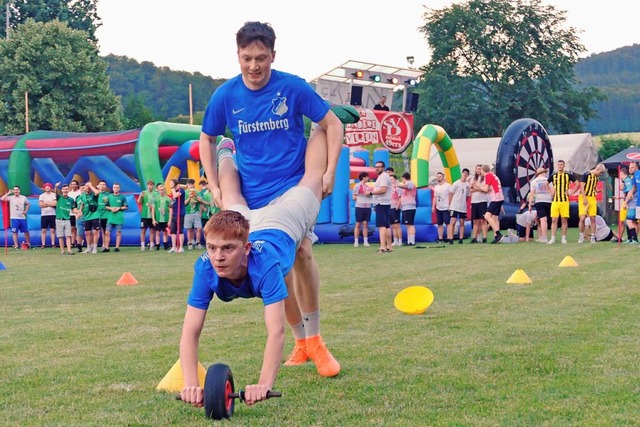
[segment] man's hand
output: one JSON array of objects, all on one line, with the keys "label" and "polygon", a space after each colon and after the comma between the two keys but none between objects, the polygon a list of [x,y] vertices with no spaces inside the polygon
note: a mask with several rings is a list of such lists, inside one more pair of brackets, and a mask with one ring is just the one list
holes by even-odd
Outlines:
[{"label": "man's hand", "polygon": [[323,193],[322,197],[323,199],[327,197],[332,194],[335,182],[335,175],[336,174],[327,172],[323,176],[322,181],[322,187]]},{"label": "man's hand", "polygon": [[180,393],[181,399],[184,403],[189,403],[196,407],[203,407],[204,395],[204,391],[202,387],[196,386],[185,386]]},{"label": "man's hand", "polygon": [[216,206],[220,207],[224,206],[222,204],[222,197],[221,192],[219,187],[212,184],[208,184],[208,187],[211,193],[213,199],[216,205]]},{"label": "man's hand", "polygon": [[247,385],[245,388],[244,395],[245,403],[250,406],[256,403],[267,399],[267,393],[269,389],[266,385],[256,384],[251,385]]}]

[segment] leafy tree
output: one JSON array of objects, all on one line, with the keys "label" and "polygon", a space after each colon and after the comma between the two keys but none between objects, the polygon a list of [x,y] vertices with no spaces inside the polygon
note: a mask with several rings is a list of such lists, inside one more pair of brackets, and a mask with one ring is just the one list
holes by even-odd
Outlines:
[{"label": "leafy tree", "polygon": [[[50,22],[56,19],[67,24],[70,28],[83,31],[87,33],[90,40],[96,42],[95,31],[102,25],[101,20],[97,14],[97,0],[5,0],[9,2],[9,24],[11,29],[14,30],[20,25],[24,23],[30,18],[37,22]],[[0,12],[0,16],[2,25],[0,28],[0,37],[5,38],[6,34],[5,21],[6,23],[6,9],[4,1]]]},{"label": "leafy tree", "polygon": [[141,128],[148,123],[155,121],[153,114],[150,109],[146,107],[140,96],[136,95],[132,95],[128,100],[123,112],[123,126],[127,129],[132,129]]},{"label": "leafy tree", "polygon": [[635,145],[631,139],[625,138],[607,137],[602,139],[601,146],[598,151],[599,157],[604,160],[626,149]]},{"label": "leafy tree", "polygon": [[549,129],[562,133],[580,132],[582,121],[590,119],[596,113],[591,107],[592,102],[603,98],[596,88],[575,89],[574,66],[584,48],[579,42],[576,28],[564,28],[566,13],[544,4],[539,0],[469,0],[438,10],[429,9],[424,13],[425,24],[421,29],[433,51],[431,62],[423,69],[426,73],[419,87],[425,99],[418,111],[419,123],[437,123],[443,126],[452,137],[498,136],[516,119],[530,117],[539,121]]},{"label": "leafy tree", "polygon": [[57,21],[38,23],[31,19],[13,31],[9,40],[0,40],[0,106],[0,123],[4,123],[4,133],[17,134],[24,132],[25,112],[25,92],[29,93],[29,117],[30,129],[82,132],[96,132],[118,130],[121,126],[120,122],[119,99],[110,91],[106,70],[107,64],[99,57],[96,45],[88,40],[85,32],[70,29],[66,24]]}]

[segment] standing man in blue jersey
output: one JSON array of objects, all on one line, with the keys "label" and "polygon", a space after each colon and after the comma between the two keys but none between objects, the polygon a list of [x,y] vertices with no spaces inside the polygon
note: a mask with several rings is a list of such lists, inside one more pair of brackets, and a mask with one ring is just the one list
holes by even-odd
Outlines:
[{"label": "standing man in blue jersey", "polygon": [[[237,54],[241,74],[227,81],[214,92],[205,113],[200,140],[200,156],[214,201],[225,210],[218,182],[216,163],[216,137],[229,129],[235,141],[237,166],[241,181],[241,191],[250,209],[255,209],[280,202],[280,196],[299,183],[305,171],[304,161],[307,144],[304,134],[304,115],[318,125],[312,133],[311,139],[320,138],[326,140],[327,154],[327,167],[322,179],[323,197],[332,193],[344,132],[343,125],[324,100],[301,77],[271,69],[275,57],[275,32],[268,23],[248,22],[236,34]],[[310,231],[298,250],[292,274],[287,275],[289,296],[285,303],[287,321],[292,328],[296,343],[292,354],[285,364],[290,365],[302,364],[311,358],[322,376],[331,377],[340,373],[340,365],[325,346],[320,335],[319,302],[319,271],[311,250],[313,235]]]}]

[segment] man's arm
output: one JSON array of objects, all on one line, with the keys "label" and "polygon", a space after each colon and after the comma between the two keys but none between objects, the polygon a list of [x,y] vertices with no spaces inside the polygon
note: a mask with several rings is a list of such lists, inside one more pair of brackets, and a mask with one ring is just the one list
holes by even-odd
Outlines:
[{"label": "man's arm", "polygon": [[245,389],[245,400],[248,405],[251,405],[265,399],[268,391],[272,389],[274,383],[278,372],[282,357],[285,338],[285,321],[284,300],[278,302],[266,305],[264,313],[267,332],[267,341],[265,347],[261,372],[258,384],[247,385]]},{"label": "man's arm", "polygon": [[181,392],[181,399],[185,402],[190,403],[197,407],[202,407],[204,391],[200,386],[198,376],[198,347],[199,339],[204,323],[206,315],[206,310],[199,309],[188,305],[185,315],[180,343],[180,359],[184,380],[184,386]]},{"label": "man's arm", "polygon": [[216,157],[217,153],[216,145],[217,141],[217,137],[208,135],[204,133],[200,133],[199,146],[200,161],[203,166],[207,180],[207,184],[212,194],[212,196],[217,206],[222,206],[221,194],[218,182]]},{"label": "man's arm", "polygon": [[[331,194],[335,183],[335,175],[344,137],[344,127],[342,123],[338,118],[330,109],[325,116],[318,124],[326,132],[327,144],[327,168],[323,177],[323,199]],[[202,160],[202,152],[201,157]]]}]

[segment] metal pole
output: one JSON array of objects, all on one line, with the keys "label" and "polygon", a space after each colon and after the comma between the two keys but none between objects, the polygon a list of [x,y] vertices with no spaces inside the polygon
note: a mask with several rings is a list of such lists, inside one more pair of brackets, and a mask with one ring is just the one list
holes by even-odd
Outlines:
[{"label": "metal pole", "polygon": [[10,13],[9,5],[9,1],[11,0],[7,0],[6,7],[6,40],[9,40],[9,11]]}]

